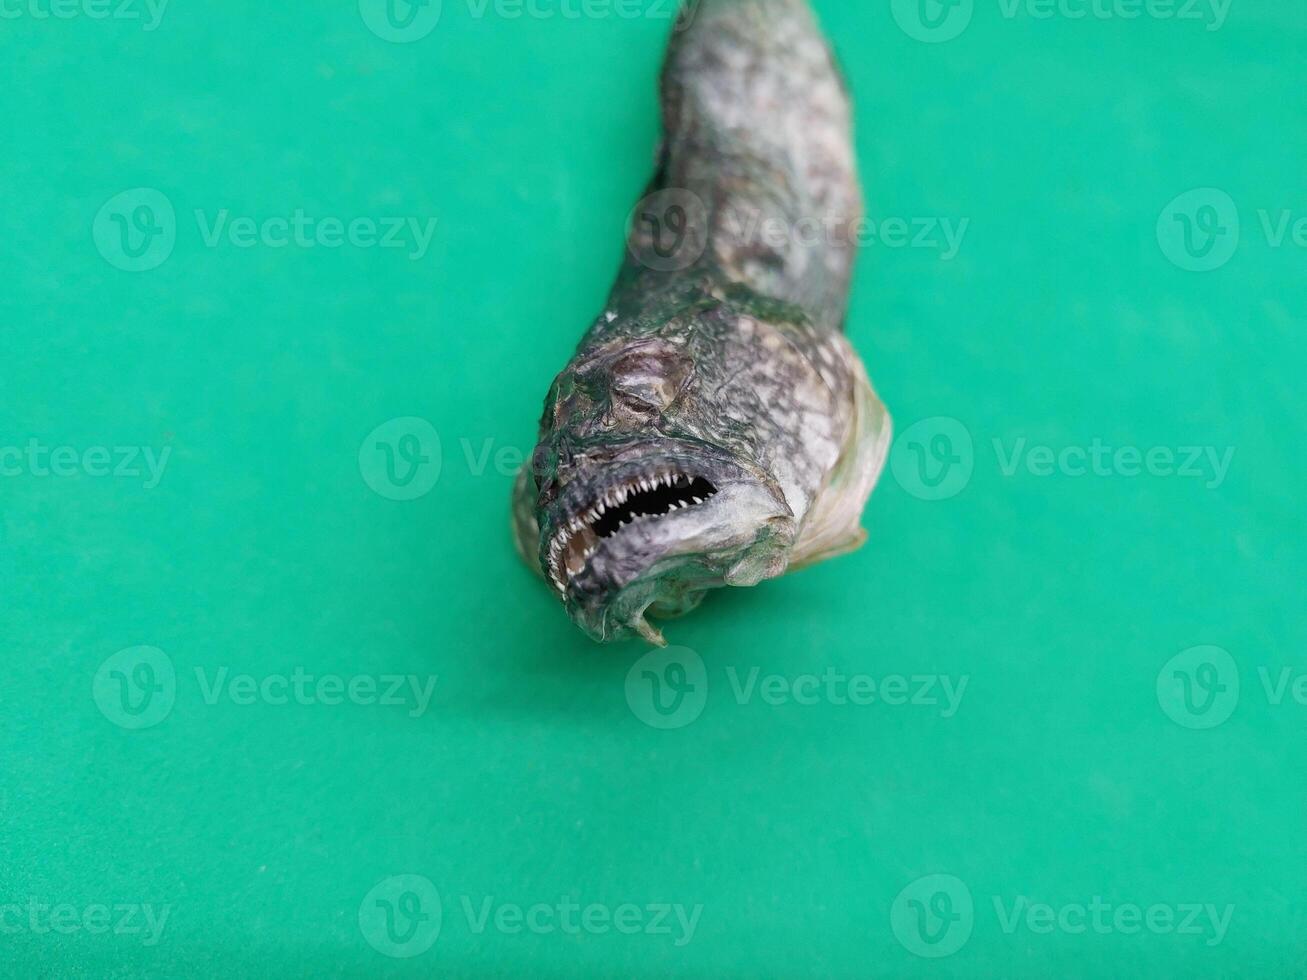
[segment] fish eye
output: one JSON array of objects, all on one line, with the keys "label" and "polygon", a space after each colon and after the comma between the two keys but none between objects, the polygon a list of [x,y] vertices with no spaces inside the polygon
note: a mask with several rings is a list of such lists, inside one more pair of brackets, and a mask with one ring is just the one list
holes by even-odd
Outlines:
[{"label": "fish eye", "polygon": [[629,388],[613,388],[614,399],[620,402],[627,409],[638,414],[649,415],[656,413],[664,407],[666,403],[662,397],[651,388]]},{"label": "fish eye", "polygon": [[625,354],[614,363],[612,369],[612,391],[635,411],[654,412],[668,408],[681,392],[689,380],[690,368],[688,360],[679,353],[643,350]]}]

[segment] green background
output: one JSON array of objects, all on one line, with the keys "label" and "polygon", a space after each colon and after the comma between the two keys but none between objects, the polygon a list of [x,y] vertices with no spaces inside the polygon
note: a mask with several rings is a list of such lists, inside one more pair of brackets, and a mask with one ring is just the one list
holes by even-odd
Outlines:
[{"label": "green background", "polygon": [[[12,915],[0,920],[0,972],[7,976],[1088,977],[1290,977],[1307,969],[1306,706],[1262,683],[1307,672],[1302,484],[1307,249],[1268,238],[1258,211],[1304,217],[1305,9],[1279,0],[1234,0],[1225,20],[1038,17],[979,0],[964,31],[938,44],[908,36],[887,2],[817,3],[851,80],[871,217],[969,221],[959,254],[871,243],[862,255],[848,328],[901,432],[925,419],[872,496],[863,551],[796,576],[716,597],[667,633],[707,666],[698,719],[666,731],[640,721],[641,646],[593,647],[514,557],[506,528],[511,455],[529,451],[542,395],[604,298],[658,138],[655,80],[669,24],[660,5],[516,18],[455,0],[426,37],[393,44],[369,30],[356,4],[172,3],[155,30],[122,18],[41,19],[13,0],[0,24],[0,194],[4,217],[0,309],[0,545],[0,903],[168,905],[163,935],[37,932]],[[430,250],[207,244],[194,214],[285,218],[300,208],[315,218],[436,217]],[[475,931],[461,905],[702,904],[691,942],[662,934]],[[1233,905],[1228,932],[1215,936],[1002,928],[998,902]],[[205,699],[222,667],[231,675],[437,676],[430,707]],[[732,690],[755,667],[760,675],[968,678],[960,706],[770,702]],[[1086,447],[1234,447],[1225,479],[1003,468],[1017,446]],[[429,878],[444,904],[440,938],[412,959],[383,956],[360,927],[359,906],[380,881],[404,873]],[[957,876],[975,901],[971,935],[951,956],[925,959],[897,940],[890,911],[905,886],[933,873]],[[157,189],[176,208],[176,248],[156,269],[124,272],[93,227],[102,205],[131,188]],[[369,433],[390,419],[424,418],[440,436],[438,480],[418,499],[397,502],[368,485]],[[177,678],[167,715],[143,730],[125,730],[96,674],[117,650],[156,646]],[[1199,187],[1212,207],[1239,245],[1219,268],[1189,272],[1157,225],[1170,201]],[[45,447],[170,449],[162,479],[47,473],[24,456],[31,439]],[[1167,661],[1200,644],[1223,648],[1215,713],[1186,715]],[[921,446],[955,457],[945,500],[912,477]]]}]

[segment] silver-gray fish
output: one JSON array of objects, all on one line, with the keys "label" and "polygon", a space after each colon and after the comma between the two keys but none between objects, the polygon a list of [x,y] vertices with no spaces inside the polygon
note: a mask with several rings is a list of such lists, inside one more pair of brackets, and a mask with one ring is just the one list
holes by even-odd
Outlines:
[{"label": "silver-gray fish", "polygon": [[637,634],[660,646],[664,639],[645,617],[669,617],[694,609],[708,589],[756,583],[859,547],[866,539],[860,516],[886,460],[891,423],[843,329],[862,204],[852,144],[850,104],[843,80],[806,0],[702,0],[676,25],[661,81],[665,137],[655,179],[632,215],[625,262],[607,304],[548,393],[536,450],[515,485],[513,524],[518,551],[546,578],[576,624],[600,642]]}]

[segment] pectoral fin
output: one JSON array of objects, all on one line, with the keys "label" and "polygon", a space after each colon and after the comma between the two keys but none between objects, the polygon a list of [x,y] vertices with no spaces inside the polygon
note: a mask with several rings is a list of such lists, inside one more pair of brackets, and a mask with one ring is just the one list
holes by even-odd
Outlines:
[{"label": "pectoral fin", "polygon": [[861,526],[861,515],[886,461],[892,433],[892,424],[889,414],[871,386],[866,370],[852,348],[844,342],[847,356],[854,373],[853,402],[848,433],[839,459],[813,503],[790,555],[789,570],[793,571],[857,549],[867,540],[867,533]]},{"label": "pectoral fin", "polygon": [[537,490],[534,477],[529,466],[523,466],[517,476],[512,498],[512,529],[515,546],[519,555],[528,566],[543,579],[539,556],[539,528],[535,513]]}]

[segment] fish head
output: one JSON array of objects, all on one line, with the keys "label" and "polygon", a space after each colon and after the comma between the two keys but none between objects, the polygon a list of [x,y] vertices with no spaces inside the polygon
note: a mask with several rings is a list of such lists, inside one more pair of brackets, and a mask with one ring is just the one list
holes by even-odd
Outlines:
[{"label": "fish head", "polygon": [[[784,573],[799,522],[795,499],[805,503],[804,488],[795,485],[796,466],[820,449],[821,438],[804,445],[803,419],[830,409],[825,401],[813,413],[794,403],[805,397],[786,375],[786,357],[773,358],[736,316],[699,315],[663,324],[657,329],[597,337],[583,347],[555,381],[546,400],[540,438],[521,492],[534,495],[532,543],[542,572],[579,627],[600,641],[638,634],[657,644],[662,636],[645,621],[645,612],[664,617],[690,611],[710,588],[752,584]],[[822,462],[810,460],[815,474]]]}]

